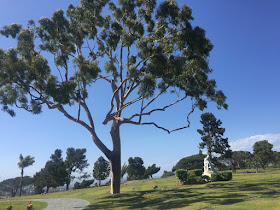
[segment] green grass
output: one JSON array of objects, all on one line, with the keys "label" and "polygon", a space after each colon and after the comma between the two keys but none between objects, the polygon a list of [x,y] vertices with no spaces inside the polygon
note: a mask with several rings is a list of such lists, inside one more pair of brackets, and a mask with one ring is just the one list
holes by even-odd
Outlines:
[{"label": "green grass", "polygon": [[[209,183],[207,184],[179,186],[175,177],[170,177],[162,179],[148,180],[139,181],[135,183],[123,184],[121,187],[121,194],[117,195],[110,195],[108,186],[92,188],[66,192],[52,193],[45,195],[38,195],[30,197],[15,198],[15,199],[56,198],[80,198],[90,201],[90,206],[85,209],[94,209],[202,209],[206,208],[223,209],[280,209],[280,169],[268,169],[265,171],[261,171],[257,174],[252,170],[242,170],[232,176],[234,180]],[[155,185],[159,187],[155,190],[151,187]],[[252,172],[247,173],[246,171]]]},{"label": "green grass", "polygon": [[[29,201],[18,201],[14,200],[8,201],[4,201],[4,202],[0,200],[0,210],[6,210],[6,208],[7,206],[12,205],[12,210],[22,210],[26,209],[28,204],[29,204]],[[32,203],[34,207],[36,210],[40,210],[45,208],[47,207],[47,203],[44,202],[32,201]]]}]

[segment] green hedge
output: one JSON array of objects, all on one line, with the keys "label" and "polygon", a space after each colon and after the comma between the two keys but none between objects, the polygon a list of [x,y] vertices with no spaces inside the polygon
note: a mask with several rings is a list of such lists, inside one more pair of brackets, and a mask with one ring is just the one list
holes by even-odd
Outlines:
[{"label": "green hedge", "polygon": [[177,170],[176,171],[176,176],[180,181],[182,184],[185,184],[187,180],[187,171],[183,169],[179,169]]},{"label": "green hedge", "polygon": [[188,172],[188,176],[201,176],[203,172],[202,169],[195,169],[193,170],[189,170]]},{"label": "green hedge", "polygon": [[217,174],[212,174],[211,179],[213,181],[228,181],[232,179],[232,172],[225,172]]}]

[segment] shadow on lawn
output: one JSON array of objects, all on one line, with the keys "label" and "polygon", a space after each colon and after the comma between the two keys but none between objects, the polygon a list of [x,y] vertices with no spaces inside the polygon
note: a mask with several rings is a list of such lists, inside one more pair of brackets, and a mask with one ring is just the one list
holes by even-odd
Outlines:
[{"label": "shadow on lawn", "polygon": [[192,189],[175,189],[177,190],[155,191],[143,191],[131,193],[116,195],[111,195],[96,201],[94,204],[92,204],[86,208],[87,210],[94,209],[113,209],[117,208],[130,209],[140,209],[144,208],[159,209],[166,209],[179,208],[186,207],[192,204],[202,202],[206,202],[215,205],[229,205],[240,202],[244,201],[242,194],[232,194],[218,195],[198,193],[193,191]]}]

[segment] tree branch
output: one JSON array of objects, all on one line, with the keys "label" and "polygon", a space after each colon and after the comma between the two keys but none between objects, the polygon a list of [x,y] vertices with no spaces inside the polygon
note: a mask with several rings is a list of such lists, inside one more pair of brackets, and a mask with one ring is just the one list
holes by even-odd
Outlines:
[{"label": "tree branch", "polygon": [[119,118],[120,121],[121,119],[121,124],[125,124],[128,123],[136,125],[154,125],[156,127],[169,133],[169,134],[173,132],[187,128],[191,127],[190,126],[189,116],[190,118],[190,116],[194,111],[197,105],[198,104],[193,104],[192,107],[191,111],[189,112],[187,116],[187,120],[188,124],[185,126],[181,127],[171,130],[169,130],[163,127],[158,125],[154,122],[149,122],[141,123],[139,120],[138,122],[130,120],[130,119]]},{"label": "tree branch", "polygon": [[[186,96],[180,99],[178,99],[174,102],[162,108],[154,109],[148,112],[144,113],[138,113],[131,116],[132,117],[126,118],[129,120],[133,119],[135,117],[140,116],[149,115],[156,111],[165,111],[165,109],[166,109],[185,99],[188,97]],[[142,109],[144,110],[144,109],[146,106]]]}]

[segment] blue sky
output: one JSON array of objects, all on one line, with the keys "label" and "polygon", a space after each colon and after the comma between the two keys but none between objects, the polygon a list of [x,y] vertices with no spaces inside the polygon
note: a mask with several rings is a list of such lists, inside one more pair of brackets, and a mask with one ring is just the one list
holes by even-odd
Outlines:
[{"label": "blue sky", "polygon": [[[214,0],[210,1],[200,0],[190,0],[186,1],[178,1],[180,5],[186,3],[193,8],[194,24],[205,29],[207,35],[214,44],[214,48],[210,56],[210,66],[214,70],[211,76],[216,79],[218,88],[223,90],[228,98],[229,110],[217,110],[212,103],[206,111],[213,112],[217,118],[221,119],[226,130],[225,135],[230,140],[233,150],[250,150],[255,141],[266,139],[274,144],[274,149],[280,151],[280,114],[279,107],[280,73],[279,69],[280,53],[280,30],[279,26],[280,18],[280,2],[276,0],[266,1],[251,0],[243,1],[239,0],[233,1]],[[42,115],[32,115],[21,110],[17,110],[17,116],[13,118],[0,111],[0,180],[21,175],[17,165],[19,154],[35,156],[35,162],[33,166],[26,168],[25,174],[31,176],[42,168],[56,148],[60,148],[65,154],[67,147],[82,148],[87,148],[87,155],[90,165],[88,170],[92,171],[93,164],[102,153],[97,148],[93,143],[88,132],[82,127],[68,120],[56,111],[44,108]],[[162,167],[161,173],[165,170],[170,170],[175,163],[183,157],[197,153],[200,137],[196,130],[202,126],[199,121],[201,112],[197,111],[191,116],[191,128],[169,134],[153,127],[124,125],[121,129],[122,147],[122,162],[127,162],[127,158],[138,156],[143,158],[146,166],[155,163]],[[52,0],[47,1],[29,0],[23,1],[17,0],[1,1],[0,14],[0,27],[14,22],[24,24],[31,19],[37,20],[43,16],[50,17],[54,10],[67,7],[70,2],[76,4],[80,1]],[[101,124],[105,116],[105,112],[109,106],[109,89],[104,87],[104,83],[100,82],[93,86],[92,91],[94,97],[90,97],[88,102],[92,108],[97,132],[101,140],[110,147],[109,127]],[[170,128],[174,128],[185,123],[186,103],[182,103],[168,111],[154,116],[157,122]],[[0,47],[6,49],[16,45],[13,41],[0,37]]]}]

